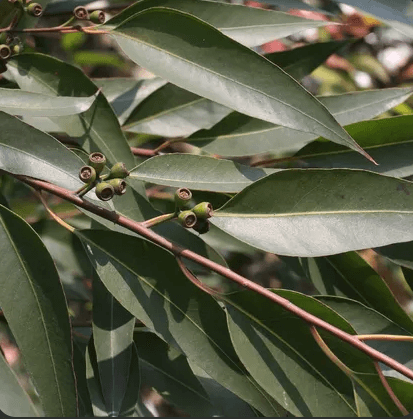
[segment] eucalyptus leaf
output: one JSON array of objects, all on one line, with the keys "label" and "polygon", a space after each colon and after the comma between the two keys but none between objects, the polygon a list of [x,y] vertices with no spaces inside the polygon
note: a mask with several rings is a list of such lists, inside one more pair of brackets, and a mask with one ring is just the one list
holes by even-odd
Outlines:
[{"label": "eucalyptus leaf", "polygon": [[290,256],[313,256],[330,255],[347,251],[382,246],[387,244],[413,240],[413,231],[407,227],[412,216],[413,194],[413,183],[365,171],[345,169],[288,169],[268,176],[255,182],[243,190],[213,214],[211,222],[224,231],[249,244],[260,249],[278,254]]},{"label": "eucalyptus leaf", "polygon": [[38,391],[44,413],[48,416],[77,416],[76,393],[72,363],[71,333],[67,306],[61,283],[51,257],[38,236],[26,222],[11,211],[0,205],[0,248],[2,272],[0,283],[2,291],[0,295],[0,305],[18,346],[21,351],[25,365]]},{"label": "eucalyptus leaf", "polygon": [[0,110],[13,115],[38,116],[61,116],[77,114],[87,111],[92,105],[97,96],[94,95],[86,98],[74,97],[56,97],[23,91],[18,89],[12,89],[0,88]]},{"label": "eucalyptus leaf", "polygon": [[238,192],[255,181],[269,174],[274,173],[277,169],[265,169],[253,168],[229,161],[205,156],[175,153],[152,157],[131,170],[131,177],[147,182],[175,187],[186,187],[191,189],[212,191],[219,192]]},{"label": "eucalyptus leaf", "polygon": [[213,1],[195,0],[142,0],[130,6],[104,24],[104,28],[114,28],[123,23],[128,19],[140,12],[153,7],[166,7],[190,14],[221,30],[224,34],[245,45],[251,47],[257,46],[278,38],[282,38],[301,31],[326,25],[325,21],[306,19],[280,12],[247,7],[239,5]]},{"label": "eucalyptus leaf", "polygon": [[[315,135],[272,124],[235,112],[224,119],[210,130],[197,132],[187,140],[209,153],[214,153],[224,156],[241,156],[258,154],[273,150],[279,153],[297,151],[309,142],[317,138]],[[412,94],[412,88],[393,88],[350,93],[328,96],[317,96],[320,101],[342,125],[347,125],[372,118],[384,112],[405,101]],[[373,164],[368,163],[372,170]]]},{"label": "eucalyptus leaf", "polygon": [[[278,123],[291,128],[322,135],[331,140],[350,147],[368,157],[320,102],[291,77],[279,68],[251,50],[228,38],[212,26],[193,16],[176,10],[161,8],[152,8],[135,15],[115,28],[111,32],[124,52],[135,62],[165,79],[192,92],[243,113],[273,123]],[[251,73],[259,74],[259,77],[251,78]]]}]

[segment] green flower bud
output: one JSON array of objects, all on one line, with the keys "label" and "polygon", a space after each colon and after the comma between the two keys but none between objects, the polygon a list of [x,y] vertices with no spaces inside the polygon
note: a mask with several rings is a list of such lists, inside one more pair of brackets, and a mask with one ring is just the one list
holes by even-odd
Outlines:
[{"label": "green flower bud", "polygon": [[104,12],[100,10],[96,10],[90,14],[89,20],[94,23],[97,24],[101,24],[105,22],[106,17]]},{"label": "green flower bud", "polygon": [[95,181],[97,176],[94,168],[90,166],[84,166],[80,169],[79,176],[80,180],[84,182],[84,183],[88,183],[88,184]]},{"label": "green flower bud", "polygon": [[109,184],[114,188],[115,194],[119,195],[123,195],[126,191],[126,186],[127,186],[126,182],[122,179],[118,178],[116,178],[108,181]]},{"label": "green flower bud", "polygon": [[191,211],[187,210],[188,211],[183,211],[178,215],[178,219],[182,226],[186,228],[193,228],[197,221],[197,218],[195,214]]},{"label": "green flower bud", "polygon": [[116,162],[111,168],[109,178],[113,179],[117,178],[122,179],[126,178],[130,173],[127,169],[124,163],[120,162]]},{"label": "green flower bud", "polygon": [[1,44],[0,47],[0,59],[4,60],[8,59],[11,55],[11,50],[9,46],[5,44]]},{"label": "green flower bud", "polygon": [[190,202],[191,198],[192,200],[192,195],[191,191],[187,188],[179,188],[175,193],[174,197],[176,205],[181,209],[186,208]]},{"label": "green flower bud", "polygon": [[38,3],[30,3],[27,7],[26,11],[27,11],[28,14],[35,17],[39,17],[43,14],[43,10],[42,6]]},{"label": "green flower bud", "polygon": [[115,193],[113,186],[106,182],[100,182],[96,187],[95,193],[100,200],[105,201],[112,199]]},{"label": "green flower bud", "polygon": [[23,50],[23,46],[19,44],[15,44],[17,45],[13,45],[12,50],[12,51],[14,55],[17,54],[21,53]]},{"label": "green flower bud", "polygon": [[98,152],[94,152],[89,155],[89,159],[88,164],[94,168],[98,176],[101,173],[104,168],[106,163],[106,159],[104,155],[102,153]]},{"label": "green flower bud", "polygon": [[213,212],[213,208],[211,204],[208,202],[202,202],[198,204],[191,210],[196,214],[196,215],[198,219],[206,219],[211,217]]},{"label": "green flower bud", "polygon": [[74,16],[79,20],[89,20],[89,14],[86,8],[82,6],[77,6],[73,11]]},{"label": "green flower bud", "polygon": [[208,232],[210,228],[210,224],[208,220],[202,219],[198,219],[196,223],[193,228],[196,231],[200,234],[204,234]]}]

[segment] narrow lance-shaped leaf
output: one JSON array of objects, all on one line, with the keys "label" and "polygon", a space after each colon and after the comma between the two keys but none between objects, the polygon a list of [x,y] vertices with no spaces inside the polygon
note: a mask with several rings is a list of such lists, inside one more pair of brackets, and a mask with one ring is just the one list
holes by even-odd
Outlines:
[{"label": "narrow lance-shaped leaf", "polygon": [[238,239],[263,250],[289,256],[315,256],[328,255],[379,246],[413,239],[413,230],[409,227],[413,214],[413,183],[365,171],[340,169],[292,169],[282,171],[268,176],[247,187],[216,212],[210,221],[215,225]]},{"label": "narrow lance-shaped leaf", "polygon": [[193,15],[217,28],[228,36],[245,45],[252,47],[260,45],[277,38],[282,38],[301,31],[326,25],[325,21],[306,19],[277,11],[252,8],[234,4],[227,4],[222,2],[198,0],[143,0],[135,3],[102,25],[107,28],[114,28],[138,13],[153,7],[166,7]]},{"label": "narrow lance-shaped leaf", "polygon": [[255,181],[269,174],[274,173],[277,169],[265,169],[253,168],[236,163],[229,160],[223,160],[205,156],[175,153],[167,155],[157,156],[147,160],[132,170],[130,176],[144,181],[163,185],[179,187],[187,187],[196,190],[204,190],[220,192],[238,192]]},{"label": "narrow lance-shaped leaf", "polygon": [[28,116],[60,116],[77,114],[87,111],[93,103],[96,97],[95,95],[86,98],[74,97],[55,97],[31,92],[27,92],[17,89],[12,89],[0,88],[0,110],[13,115]]},{"label": "narrow lance-shaped leaf", "polygon": [[229,339],[224,312],[214,299],[190,283],[177,266],[175,259],[172,255],[155,245],[139,238],[109,231],[97,230],[83,230],[76,233],[83,242],[89,257],[104,284],[117,300],[131,313],[170,344],[174,346],[203,369],[214,379],[248,402],[264,414],[270,416],[278,416],[277,405],[248,375],[235,354]]},{"label": "narrow lance-shaped leaf", "polygon": [[[132,132],[145,133],[169,137],[186,137],[201,129],[210,129],[223,118],[233,111],[231,109],[171,84],[167,84],[149,97],[131,113],[123,129]],[[348,43],[348,41],[335,41],[331,42],[310,45],[292,50],[267,55],[266,58],[279,66],[292,77],[298,80],[309,74],[331,54]]]},{"label": "narrow lance-shaped leaf", "polygon": [[1,265],[0,286],[2,291],[0,295],[0,305],[22,354],[25,365],[38,391],[43,410],[47,416],[66,416],[73,417],[77,415],[76,393],[72,363],[71,335],[67,305],[61,284],[53,260],[38,236],[26,222],[11,211],[0,205],[0,243]]},{"label": "narrow lance-shaped leaf", "polygon": [[[191,136],[188,140],[205,151],[223,156],[239,156],[259,154],[272,150],[280,153],[297,151],[310,141],[318,138],[313,134],[305,133],[278,125],[274,125],[267,122],[235,112],[224,119],[210,130],[200,131]],[[412,94],[412,88],[392,88],[386,89],[365,91],[329,96],[317,96],[323,105],[330,111],[340,124],[346,125],[370,119],[403,102]]]},{"label": "narrow lance-shaped leaf", "polygon": [[[317,134],[356,150],[368,157],[320,102],[307,91],[296,81],[278,67],[253,51],[228,38],[212,26],[188,14],[165,8],[152,8],[133,16],[115,28],[111,32],[125,53],[135,62],[174,84],[243,113],[273,123],[277,123],[296,129]],[[252,79],[251,73],[260,75]]]},{"label": "narrow lance-shaped leaf", "polygon": [[102,283],[98,275],[94,272],[93,281],[93,330],[95,350],[103,396],[105,401],[106,409],[109,415],[118,416],[121,409],[122,403],[127,387],[129,375],[135,318],[123,307],[119,304]]}]

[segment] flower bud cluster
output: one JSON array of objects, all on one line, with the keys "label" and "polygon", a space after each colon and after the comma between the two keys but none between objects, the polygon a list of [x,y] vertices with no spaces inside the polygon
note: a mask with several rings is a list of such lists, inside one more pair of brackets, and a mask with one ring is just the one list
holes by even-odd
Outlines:
[{"label": "flower bud cluster", "polygon": [[105,22],[106,16],[104,12],[100,10],[96,10],[91,13],[89,13],[87,9],[83,6],[78,6],[73,10],[73,14],[76,19],[79,20],[83,20],[90,21],[93,23],[97,24],[101,24]]},{"label": "flower bud cluster", "polygon": [[202,202],[196,205],[191,208],[192,194],[190,190],[186,188],[179,188],[175,193],[175,202],[178,212],[178,220],[183,227],[188,228],[192,228],[200,234],[208,233],[209,229],[209,223],[208,219],[213,215],[213,206],[208,202]]},{"label": "flower bud cluster", "polygon": [[107,175],[101,175],[102,172],[106,164],[106,158],[101,152],[94,152],[89,155],[88,165],[82,166],[79,172],[79,177],[86,185],[86,187],[81,188],[79,197],[83,191],[88,191],[94,187],[96,187],[95,192],[98,198],[103,201],[107,201],[113,198],[114,195],[123,195],[126,191],[126,187],[127,185],[124,179],[130,174],[124,163],[120,162],[114,164]]}]

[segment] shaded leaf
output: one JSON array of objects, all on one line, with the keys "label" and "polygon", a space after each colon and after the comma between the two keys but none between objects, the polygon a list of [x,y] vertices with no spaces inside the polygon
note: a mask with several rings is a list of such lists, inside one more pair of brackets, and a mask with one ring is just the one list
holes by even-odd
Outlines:
[{"label": "shaded leaf", "polygon": [[67,305],[60,281],[52,259],[38,236],[26,222],[9,210],[0,205],[0,248],[2,272],[0,276],[0,284],[2,291],[0,295],[0,304],[11,330],[22,353],[25,365],[37,389],[45,414],[49,416],[77,416],[76,393],[72,363],[71,333]]},{"label": "shaded leaf", "polygon": [[248,375],[235,354],[231,344],[225,322],[225,314],[212,297],[200,290],[187,280],[179,269],[173,256],[159,247],[138,238],[108,231],[94,230],[84,230],[76,233],[84,244],[90,258],[102,281],[115,298],[131,313],[170,344],[180,350],[190,359],[202,368],[214,379],[267,415],[277,415],[277,410],[269,398]]},{"label": "shaded leaf", "polygon": [[381,247],[375,248],[374,250],[381,255],[391,260],[397,264],[410,269],[413,269],[413,242],[409,241],[411,242],[396,243]]},{"label": "shaded leaf", "polygon": [[[310,94],[297,82],[279,68],[251,50],[230,39],[208,24],[190,15],[170,9],[162,8],[151,8],[134,16],[111,31],[123,51],[135,62],[174,84],[221,104],[254,117],[293,128],[322,135],[331,140],[350,147],[364,153],[319,101]],[[251,73],[259,74],[260,77],[251,78]],[[278,89],[281,84],[284,89]]]},{"label": "shaded leaf", "polygon": [[76,378],[76,383],[78,398],[79,412],[79,416],[84,416],[93,417],[93,411],[88,389],[86,377],[86,371],[85,348],[81,347],[75,340],[73,343],[73,365]]},{"label": "shaded leaf", "polygon": [[0,406],[1,412],[9,416],[30,417],[42,416],[22,385],[19,381],[19,379],[16,374],[4,358],[2,354],[0,354],[0,375],[2,386],[0,394]]},{"label": "shaded leaf", "polygon": [[273,253],[290,256],[315,256],[328,255],[379,246],[413,239],[413,233],[407,226],[412,216],[413,193],[413,183],[365,171],[340,169],[305,169],[291,169],[275,173],[257,181],[243,190],[213,214],[211,222],[224,231],[253,246]]},{"label": "shaded leaf", "polygon": [[119,304],[102,283],[96,272],[93,276],[93,330],[94,342],[102,391],[105,402],[106,410],[110,416],[118,416],[121,409],[122,402],[127,389],[131,360],[131,356],[135,318]]},{"label": "shaded leaf", "polygon": [[200,19],[221,30],[223,33],[241,43],[251,47],[257,46],[265,43],[277,38],[282,38],[307,29],[324,26],[327,22],[306,19],[280,12],[251,8],[234,4],[228,4],[221,2],[197,0],[144,0],[136,3],[126,9],[105,23],[103,27],[113,28],[123,23],[128,19],[140,12],[152,7],[166,7],[190,14]]},{"label": "shaded leaf", "polygon": [[0,110],[13,115],[38,116],[60,116],[77,114],[87,111],[92,105],[96,97],[95,95],[86,98],[74,97],[56,97],[30,92],[23,91],[18,89],[10,89],[0,88],[0,93],[1,97],[0,104]]},{"label": "shaded leaf", "polygon": [[221,192],[238,192],[255,181],[269,174],[274,173],[275,169],[265,169],[253,168],[233,162],[229,160],[223,160],[210,157],[187,154],[181,154],[175,153],[166,155],[156,156],[145,161],[138,166],[131,170],[131,177],[144,181],[152,183],[176,187],[186,187],[191,189]]},{"label": "shaded leaf", "polygon": [[[235,112],[224,119],[209,131],[201,131],[191,136],[188,140],[205,151],[225,156],[238,156],[258,154],[273,150],[279,153],[297,150],[309,142],[317,138],[315,135],[272,124]],[[317,96],[320,101],[332,114],[340,124],[346,125],[369,119],[378,115],[406,100],[412,92],[411,88],[395,88],[349,93],[332,96]],[[373,164],[367,163],[372,168]]]}]

